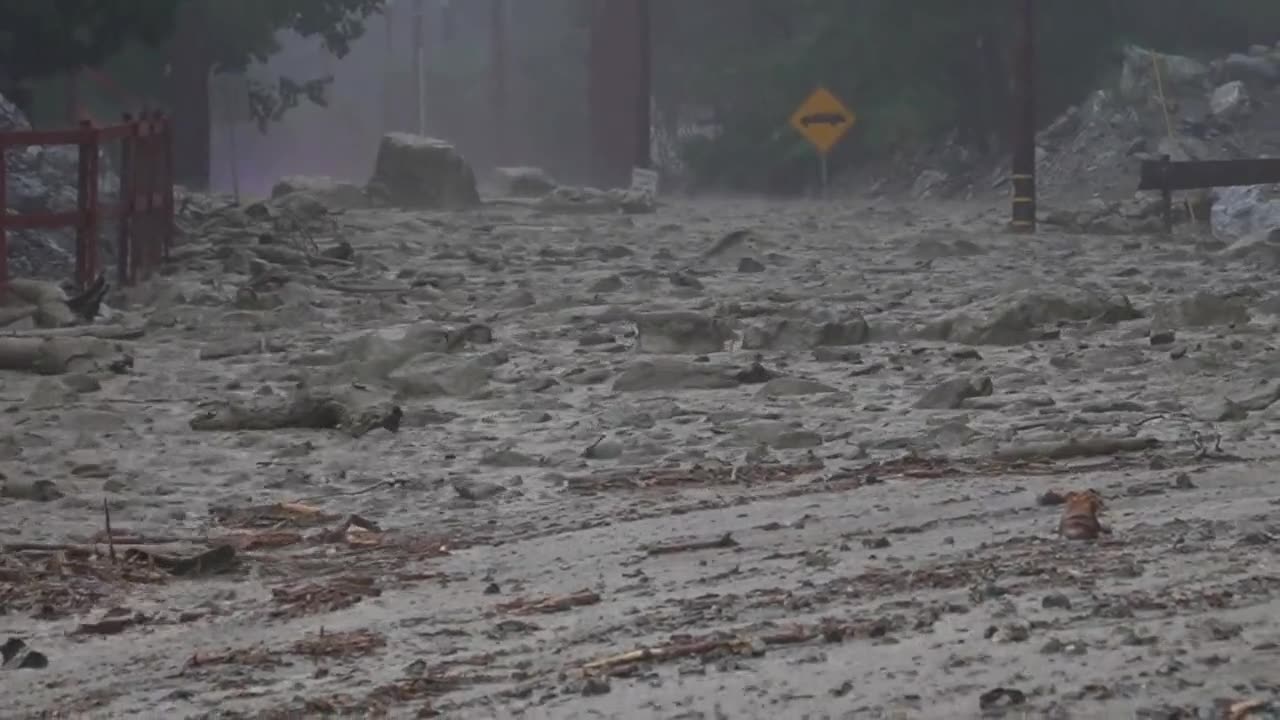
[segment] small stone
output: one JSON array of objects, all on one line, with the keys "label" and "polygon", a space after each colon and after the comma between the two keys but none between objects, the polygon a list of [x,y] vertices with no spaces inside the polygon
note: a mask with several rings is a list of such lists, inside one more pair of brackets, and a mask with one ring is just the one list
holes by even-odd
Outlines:
[{"label": "small stone", "polygon": [[589,676],[584,681],[581,690],[582,696],[598,696],[608,694],[611,690],[611,686],[608,678],[599,676]]},{"label": "small stone", "polygon": [[1183,472],[1177,475],[1174,481],[1174,488],[1181,490],[1191,490],[1196,488],[1188,473]]},{"label": "small stone", "polygon": [[1041,602],[1042,608],[1049,609],[1070,610],[1072,606],[1070,599],[1066,595],[1059,593],[1054,593],[1045,596]]},{"label": "small stone", "polygon": [[1065,496],[1058,492],[1050,490],[1037,497],[1037,505],[1044,507],[1053,507],[1063,505],[1066,501]]},{"label": "small stone", "polygon": [[624,450],[622,444],[616,441],[609,440],[605,440],[590,446],[582,452],[583,459],[602,460],[613,460],[622,456]]},{"label": "small stone", "polygon": [[990,377],[982,376],[952,378],[937,385],[918,400],[914,406],[916,409],[953,410],[960,408],[965,400],[977,397],[987,397],[993,394],[993,384]]},{"label": "small stone", "polygon": [[95,377],[80,373],[67,374],[61,378],[64,385],[76,393],[85,394],[96,392],[101,389],[101,384]]},{"label": "small stone", "polygon": [[1014,622],[999,627],[995,632],[991,634],[991,639],[995,642],[1003,644],[1007,644],[1023,642],[1029,639],[1030,633],[1030,628],[1028,624],[1021,622]]},{"label": "small stone", "polygon": [[1176,333],[1172,330],[1164,330],[1166,331],[1153,332],[1150,336],[1149,341],[1151,346],[1164,346],[1173,344],[1176,339]]},{"label": "small stone", "polygon": [[503,486],[489,482],[470,479],[459,479],[453,481],[452,486],[458,496],[466,500],[479,501],[494,498],[508,491]]},{"label": "small stone", "polygon": [[738,273],[759,273],[767,271],[767,267],[755,259],[748,257],[744,257],[739,261],[737,269]]},{"label": "small stone", "polygon": [[620,276],[615,275],[611,275],[600,279],[588,286],[588,292],[594,294],[605,294],[619,291],[624,287],[624,283]]}]

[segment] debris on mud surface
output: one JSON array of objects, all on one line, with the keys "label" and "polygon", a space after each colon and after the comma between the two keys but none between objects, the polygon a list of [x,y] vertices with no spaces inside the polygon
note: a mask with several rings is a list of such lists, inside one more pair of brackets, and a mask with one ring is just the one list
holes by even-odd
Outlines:
[{"label": "debris on mud surface", "polygon": [[183,237],[165,271],[144,285],[108,294],[112,322],[11,330],[13,338],[85,342],[52,372],[0,369],[0,622],[9,713],[136,717],[635,717],[824,717],[1194,717],[1203,710],[1264,718],[1280,697],[1270,665],[1280,657],[1280,576],[1268,570],[1277,542],[1280,405],[1274,375],[1280,282],[1191,238],[1108,237],[1046,230],[1032,240],[1000,232],[1001,219],[974,207],[674,199],[627,208],[622,196],[546,192],[547,202],[473,204],[462,176],[454,210],[372,208],[350,189],[295,178],[271,201],[242,206],[195,194],[183,197]]}]

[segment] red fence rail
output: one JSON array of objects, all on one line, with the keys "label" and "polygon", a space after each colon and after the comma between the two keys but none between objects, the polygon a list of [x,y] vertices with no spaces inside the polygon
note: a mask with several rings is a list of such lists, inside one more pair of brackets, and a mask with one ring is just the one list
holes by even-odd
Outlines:
[{"label": "red fence rail", "polygon": [[[92,282],[100,271],[99,239],[104,225],[113,221],[117,245],[117,272],[120,285],[130,285],[145,277],[168,256],[174,234],[173,136],[171,120],[158,112],[143,112],[138,119],[126,114],[121,125],[98,127],[86,120],[74,129],[43,131],[39,130],[0,132],[0,160],[7,150],[35,146],[73,145],[78,147],[77,209],[65,212],[9,214],[7,199],[7,163],[0,161],[0,291],[8,283],[8,231],[15,230],[74,228],[76,235],[76,261],[75,280],[82,289]],[[119,143],[119,201],[114,207],[100,204],[100,151],[109,143]]]}]

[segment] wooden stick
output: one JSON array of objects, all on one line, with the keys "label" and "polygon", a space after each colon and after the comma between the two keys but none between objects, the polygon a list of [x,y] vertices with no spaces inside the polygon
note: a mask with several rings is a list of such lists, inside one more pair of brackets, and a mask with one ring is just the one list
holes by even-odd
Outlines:
[{"label": "wooden stick", "polygon": [[113,565],[118,564],[117,559],[110,519],[110,515],[108,501],[104,497],[103,503],[105,527],[109,549],[109,556]]}]

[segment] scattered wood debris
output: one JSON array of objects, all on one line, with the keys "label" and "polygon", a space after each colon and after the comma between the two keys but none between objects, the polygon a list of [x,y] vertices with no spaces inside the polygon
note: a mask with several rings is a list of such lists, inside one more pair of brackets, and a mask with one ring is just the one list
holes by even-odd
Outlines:
[{"label": "scattered wood debris", "polygon": [[584,589],[570,594],[559,596],[552,596],[536,599],[519,599],[497,605],[500,611],[518,614],[547,614],[565,611],[575,607],[589,606],[599,603],[601,599],[598,594],[588,589]]},{"label": "scattered wood debris", "polygon": [[308,583],[298,586],[272,589],[273,598],[281,606],[272,612],[272,616],[294,618],[320,613],[336,611],[353,606],[367,597],[378,597],[382,593],[374,578],[365,576],[344,576],[325,583]]}]

